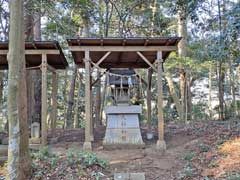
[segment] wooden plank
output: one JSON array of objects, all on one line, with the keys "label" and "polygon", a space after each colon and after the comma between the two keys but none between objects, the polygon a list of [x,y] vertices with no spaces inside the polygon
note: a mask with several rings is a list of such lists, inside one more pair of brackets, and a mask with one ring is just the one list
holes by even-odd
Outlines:
[{"label": "wooden plank", "polygon": [[137,54],[150,66],[153,70],[157,72],[157,70],[154,66],[142,53],[138,51]]},{"label": "wooden plank", "polygon": [[56,127],[56,123],[57,111],[57,91],[58,85],[57,74],[56,72],[52,74],[52,114],[51,125],[51,129],[54,131]]},{"label": "wooden plank", "polygon": [[43,146],[47,145],[47,108],[48,110],[47,103],[47,56],[48,55],[44,54],[42,56],[42,63],[41,67],[42,75],[42,90],[41,101],[42,99],[41,106],[41,140],[42,140],[41,142]]},{"label": "wooden plank", "polygon": [[96,64],[98,66],[112,53],[110,51],[106,53]]},{"label": "wooden plank", "polygon": [[69,50],[72,51],[104,51],[121,52],[125,52],[146,51],[175,51],[177,50],[177,46],[69,46]]},{"label": "wooden plank", "polygon": [[163,109],[163,93],[162,76],[163,78],[162,72],[163,74],[162,70],[163,66],[162,68],[163,63],[162,56],[162,52],[157,52],[157,65],[158,63],[157,76],[158,92],[158,99],[157,103],[158,107],[158,131],[159,139],[160,141],[164,141],[164,126]]},{"label": "wooden plank", "polygon": [[[28,55],[39,55],[43,54],[54,55],[60,54],[60,51],[59,50],[55,50],[43,49],[39,50],[35,49],[37,50],[25,50],[25,54]],[[0,50],[0,55],[7,55],[8,51],[9,50]]]},{"label": "wooden plank", "polygon": [[151,87],[152,73],[153,73],[152,69],[148,69],[148,70],[147,74],[148,73],[147,88],[147,119],[148,127],[150,130],[151,126]]}]

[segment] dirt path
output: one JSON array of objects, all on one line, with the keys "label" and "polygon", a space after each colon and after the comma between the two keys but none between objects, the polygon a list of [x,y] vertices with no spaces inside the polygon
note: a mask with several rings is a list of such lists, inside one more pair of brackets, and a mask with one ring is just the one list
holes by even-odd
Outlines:
[{"label": "dirt path", "polygon": [[112,174],[116,172],[145,172],[146,178],[148,180],[170,180],[175,178],[178,171],[183,168],[182,157],[184,154],[184,149],[185,145],[191,141],[191,137],[184,134],[179,134],[173,137],[168,137],[167,146],[169,147],[165,153],[160,152],[155,149],[155,144],[149,145],[146,149],[130,150],[120,150],[102,151],[98,151],[97,154],[101,157],[107,159],[110,163],[110,167]]}]

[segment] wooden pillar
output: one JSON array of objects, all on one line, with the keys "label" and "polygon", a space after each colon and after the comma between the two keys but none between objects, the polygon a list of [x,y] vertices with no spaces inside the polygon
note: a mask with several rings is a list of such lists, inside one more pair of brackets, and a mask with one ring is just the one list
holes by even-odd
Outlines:
[{"label": "wooden pillar", "polygon": [[157,149],[161,150],[165,150],[166,148],[166,144],[164,140],[164,126],[163,109],[163,89],[162,80],[163,74],[162,76],[163,70],[163,66],[162,53],[163,52],[159,51],[157,53],[157,74],[158,92],[158,98],[157,102],[158,108],[158,134],[159,138],[157,142]]},{"label": "wooden pillar", "polygon": [[93,114],[93,97],[92,86],[92,82],[91,69],[91,65],[90,67],[90,99],[91,105],[90,103],[91,108],[90,111],[91,109],[90,116],[91,114],[90,118],[91,116],[90,121],[90,137],[91,141],[94,141],[94,134],[93,129],[94,129]]},{"label": "wooden pillar", "polygon": [[150,130],[151,126],[151,88],[152,72],[153,72],[152,68],[149,68],[147,74],[148,72],[148,76],[147,89],[147,119],[148,127]]},{"label": "wooden pillar", "polygon": [[86,150],[92,150],[91,139],[91,86],[90,82],[91,80],[90,78],[91,74],[90,57],[89,51],[85,51],[85,56],[84,60],[85,66],[85,73],[86,73],[85,77],[86,81],[85,86],[85,141],[83,145],[83,149]]},{"label": "wooden pillar", "polygon": [[57,82],[58,84],[57,79],[57,74],[58,73],[54,72],[52,74],[52,112],[51,127],[52,131],[54,131],[56,127],[56,123],[57,111],[57,84],[58,86]]},{"label": "wooden pillar", "polygon": [[42,63],[41,67],[42,75],[42,87],[41,100],[42,98],[41,107],[41,142],[43,146],[47,145],[47,107],[48,109],[47,104],[47,56],[46,54],[42,54]]}]

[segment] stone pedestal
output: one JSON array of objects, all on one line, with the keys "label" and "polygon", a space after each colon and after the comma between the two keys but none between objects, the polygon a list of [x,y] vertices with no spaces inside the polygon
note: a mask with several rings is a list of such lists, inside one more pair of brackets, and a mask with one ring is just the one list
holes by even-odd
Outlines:
[{"label": "stone pedestal", "polygon": [[109,106],[105,109],[107,117],[107,126],[104,141],[103,143],[104,147],[111,148],[115,148],[115,147],[119,148],[128,146],[129,147],[140,147],[144,146],[140,130],[139,119],[139,115],[142,111],[142,107],[141,106],[133,105],[121,105],[119,106]]}]

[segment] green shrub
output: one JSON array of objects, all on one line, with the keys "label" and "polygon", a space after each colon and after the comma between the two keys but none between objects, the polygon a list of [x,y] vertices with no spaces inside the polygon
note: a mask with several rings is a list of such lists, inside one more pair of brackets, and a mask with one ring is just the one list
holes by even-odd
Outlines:
[{"label": "green shrub", "polygon": [[69,165],[80,164],[83,166],[88,167],[94,165],[98,165],[103,168],[105,168],[107,165],[108,164],[107,161],[100,158],[98,158],[96,154],[91,152],[83,152],[85,151],[79,152],[74,152],[70,150],[67,153],[67,160],[69,164]]},{"label": "green shrub", "polygon": [[195,153],[193,152],[187,152],[184,156],[184,160],[188,161],[192,161],[192,160],[195,155]]}]

